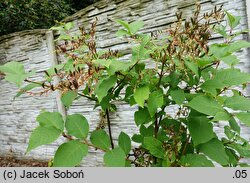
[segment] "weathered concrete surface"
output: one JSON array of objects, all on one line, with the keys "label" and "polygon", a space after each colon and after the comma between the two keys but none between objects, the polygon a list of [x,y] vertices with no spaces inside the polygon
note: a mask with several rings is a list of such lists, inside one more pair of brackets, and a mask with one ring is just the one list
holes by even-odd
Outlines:
[{"label": "weathered concrete surface", "polygon": [[[113,20],[122,19],[131,22],[135,20],[144,20],[145,26],[140,32],[150,32],[164,29],[176,20],[175,15],[176,11],[182,11],[187,18],[194,9],[194,0],[119,0],[102,0],[90,6],[67,18],[65,21],[73,21],[77,25],[72,32],[77,32],[77,26],[85,25],[87,28],[90,22],[98,17],[97,32],[97,42],[99,48],[107,48],[123,50],[125,52],[129,52],[129,46],[124,39],[116,38],[114,33],[121,27]],[[28,155],[24,155],[30,133],[32,129],[36,126],[35,121],[36,116],[42,107],[51,111],[57,110],[55,96],[43,97],[30,97],[24,96],[13,102],[11,100],[15,94],[16,88],[1,79],[0,100],[0,155],[5,154],[11,147],[15,155],[20,158],[35,157],[33,158],[46,159],[51,158],[57,146],[63,141],[61,139],[52,145],[45,146],[32,151]],[[10,36],[0,37],[0,59],[2,63],[15,59],[19,61],[24,62],[27,69],[37,69],[41,71],[50,67],[51,63],[48,59],[49,55],[44,31],[32,31],[12,34]],[[121,130],[129,134],[135,133],[137,129],[134,124],[133,112],[136,108],[132,109],[127,105],[123,104],[119,104],[117,113],[111,114],[112,128],[116,140]],[[247,28],[246,4],[246,0],[201,0],[202,11],[208,11],[216,5],[224,4],[224,8],[233,14],[242,15],[241,25],[238,29],[242,30]],[[91,130],[95,128],[99,120],[99,109],[93,110],[93,103],[84,99],[81,99],[74,102],[67,114],[78,113],[83,114],[89,121],[91,125]],[[102,152],[91,150],[90,154],[83,160],[83,166],[102,166]],[[249,72],[249,68],[250,62],[247,50],[243,50],[237,54],[241,60],[239,67],[243,70]],[[223,123],[219,123],[215,128],[219,136],[223,136]],[[250,129],[245,127],[242,131],[243,136],[249,139]],[[58,57],[58,62],[62,61],[61,57]],[[243,35],[240,39],[247,39]],[[213,41],[221,40],[219,37]],[[169,112],[174,111],[172,107]]]},{"label": "weathered concrete surface", "polygon": [[[35,119],[41,109],[46,109],[50,111],[56,111],[57,107],[54,95],[45,96],[39,97],[41,96],[32,97],[25,95],[22,96],[13,101],[13,99],[18,89],[13,85],[1,79],[0,82],[1,89],[0,90],[0,154],[2,155],[11,150],[13,151],[15,156],[20,157],[48,158],[46,151],[50,151],[54,152],[54,150],[49,147],[41,150],[38,149],[24,156],[25,150],[28,144],[28,137],[30,136],[30,132],[37,126]],[[0,55],[1,64],[13,60],[22,62],[27,70],[35,70],[40,72],[35,79],[41,78],[42,74],[41,72],[51,67],[50,61],[48,58],[49,53],[46,40],[45,33],[48,30],[37,30],[33,31],[26,31],[3,36],[0,39]]]}]

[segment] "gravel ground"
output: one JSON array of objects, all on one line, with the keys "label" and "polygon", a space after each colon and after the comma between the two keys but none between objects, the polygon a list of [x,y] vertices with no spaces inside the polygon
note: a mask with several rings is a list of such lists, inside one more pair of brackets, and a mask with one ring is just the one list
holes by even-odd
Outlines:
[{"label": "gravel ground", "polygon": [[19,160],[13,157],[0,157],[0,167],[46,167],[48,166],[48,162],[43,162],[35,160]]}]

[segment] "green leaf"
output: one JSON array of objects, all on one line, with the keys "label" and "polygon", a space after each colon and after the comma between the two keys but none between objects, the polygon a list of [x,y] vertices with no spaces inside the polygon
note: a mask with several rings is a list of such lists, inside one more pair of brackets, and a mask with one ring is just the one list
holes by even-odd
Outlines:
[{"label": "green leaf", "polygon": [[224,110],[222,106],[216,101],[212,98],[207,96],[199,95],[190,101],[188,105],[192,108],[201,113],[208,115],[215,115],[219,112],[224,112]]},{"label": "green leaf", "polygon": [[119,148],[115,148],[112,150],[107,151],[104,156],[104,162],[107,167],[125,167],[126,162],[125,161],[126,156],[124,152],[121,148],[117,147]]},{"label": "green leaf", "polygon": [[134,119],[137,126],[139,126],[139,125],[147,123],[151,121],[152,119],[150,116],[150,115],[147,108],[145,107],[143,108],[139,108],[139,110],[134,113]]},{"label": "green leaf", "polygon": [[226,30],[226,26],[219,24],[220,25],[216,25],[214,28],[215,32],[220,34],[221,35],[225,38],[229,38],[228,37]]},{"label": "green leaf", "polygon": [[179,88],[177,87],[180,82],[180,73],[176,71],[174,72],[172,72],[169,76],[170,81],[169,82],[171,87],[174,88]]},{"label": "green leaf", "polygon": [[63,26],[59,25],[61,26],[54,26],[49,29],[51,30],[64,31],[64,30]]},{"label": "green leaf", "polygon": [[109,67],[112,62],[112,60],[110,59],[98,59],[93,61],[99,65],[104,66],[107,68],[109,68]]},{"label": "green leaf", "polygon": [[57,40],[61,41],[62,40],[67,41],[65,40],[70,40],[73,38],[69,35],[64,33],[60,35],[56,40],[57,42]]},{"label": "green leaf", "polygon": [[228,52],[232,52],[231,53],[238,51],[243,48],[247,48],[250,47],[250,42],[243,40],[240,40],[236,41],[232,43],[229,44],[228,48]]},{"label": "green leaf", "polygon": [[214,43],[216,44],[212,44],[209,48],[209,50],[210,54],[211,54],[216,57],[216,58],[221,59],[221,58],[231,54],[231,53],[228,52],[228,49],[229,45],[225,43]]},{"label": "green leaf", "polygon": [[41,85],[39,84],[32,83],[25,86],[26,87],[21,88],[15,96],[14,99],[20,96],[26,92],[33,89],[37,87],[41,87]]},{"label": "green leaf", "polygon": [[180,161],[183,166],[196,167],[214,167],[213,163],[209,160],[204,155],[200,154],[188,154],[184,156],[182,156]]},{"label": "green leaf", "polygon": [[170,95],[172,98],[176,103],[176,104],[180,105],[184,102],[185,98],[185,94],[183,90],[171,90],[170,93]]},{"label": "green leaf", "polygon": [[74,115],[69,115],[67,116],[65,126],[67,130],[68,134],[74,136],[78,138],[84,138],[84,140],[87,136],[89,131],[89,126],[88,122],[86,118],[80,114],[72,114]]},{"label": "green leaf", "polygon": [[228,12],[226,11],[227,16],[229,25],[231,29],[233,29],[240,24],[241,16],[234,16]]},{"label": "green leaf", "polygon": [[162,90],[157,90],[159,91],[155,91],[151,93],[150,93],[147,104],[148,104],[148,110],[151,117],[153,117],[157,111],[157,109],[161,107],[164,103],[163,93]]},{"label": "green leaf", "polygon": [[230,127],[228,126],[224,126],[224,132],[225,134],[228,138],[230,140],[234,138],[236,133],[232,131]]},{"label": "green leaf", "polygon": [[[68,59],[66,63],[64,64],[63,68],[65,71],[70,72],[71,71],[72,73],[75,69],[74,64],[74,60],[72,59]],[[54,71],[54,70],[55,69],[51,70]]]},{"label": "green leaf", "polygon": [[104,97],[100,103],[100,105],[103,111],[105,111],[111,107],[110,102],[110,95],[109,97],[108,95]]},{"label": "green leaf", "polygon": [[38,121],[40,125],[40,126],[45,127],[54,127],[61,131],[61,133],[64,129],[64,122],[63,118],[61,114],[57,112],[42,112],[37,116],[36,121]]},{"label": "green leaf", "polygon": [[154,128],[153,125],[151,125],[147,127],[146,127],[143,125],[141,125],[139,130],[141,135],[145,137],[148,137],[153,136],[154,132]]},{"label": "green leaf", "polygon": [[116,84],[117,79],[115,75],[113,75],[109,77],[100,81],[97,85],[96,90],[95,88],[95,92],[98,98],[98,99],[100,103],[102,99],[107,95],[109,90]]},{"label": "green leaf", "polygon": [[236,86],[237,86],[241,84],[246,83],[250,81],[250,74],[241,72],[239,69],[229,68],[231,69],[220,69],[216,74],[214,78],[214,80],[219,81],[225,85],[219,89],[223,88],[223,87]]},{"label": "green leaf", "polygon": [[225,148],[225,150],[227,154],[227,155],[229,158],[229,163],[233,165],[234,166],[236,166],[238,164],[239,158],[236,154],[237,153],[233,150],[228,148]]},{"label": "green leaf", "polygon": [[164,128],[160,128],[157,134],[157,139],[161,141],[162,142],[170,140],[171,137],[168,136]]},{"label": "green leaf", "polygon": [[211,95],[216,96],[217,94],[217,93],[216,89],[220,89],[224,87],[226,85],[220,82],[221,81],[213,80],[208,80],[201,85],[201,89],[202,89],[208,93],[213,94]]},{"label": "green leaf", "polygon": [[230,66],[233,66],[239,63],[239,59],[234,55],[229,55],[219,58],[225,63]]},{"label": "green leaf", "polygon": [[143,142],[143,138],[144,138],[142,135],[138,134],[134,134],[131,139],[135,142],[138,143],[142,143]]},{"label": "green leaf", "polygon": [[100,129],[98,130],[96,130],[91,133],[90,139],[93,144],[98,147],[102,149],[107,150],[110,148],[111,144],[110,139],[108,135],[104,130]]},{"label": "green leaf", "polygon": [[199,73],[199,69],[197,63],[193,62],[194,61],[188,62],[190,61],[185,61],[185,64],[198,78],[200,74]]},{"label": "green leaf", "polygon": [[200,144],[207,142],[213,138],[215,137],[215,135],[213,131],[213,126],[209,121],[209,119],[204,116],[200,116],[198,117],[192,117],[188,119],[188,128],[193,141],[195,146],[199,145]]},{"label": "green leaf", "polygon": [[227,65],[232,66],[237,65],[235,64],[239,63],[239,59],[234,55],[231,54],[233,53],[240,50],[240,49],[250,47],[250,42],[248,42],[244,40],[240,40],[230,43],[224,43],[220,44],[216,43],[211,45],[210,48],[210,52],[213,56],[214,57],[220,60],[221,60],[227,64]]},{"label": "green leaf", "polygon": [[125,167],[131,167],[131,161],[129,160],[125,160]]},{"label": "green leaf", "polygon": [[232,116],[230,120],[229,121],[229,122],[231,129],[232,129],[240,134],[241,127],[240,129],[240,127],[236,121]]},{"label": "green leaf", "polygon": [[121,20],[114,20],[121,25],[126,29],[127,29],[130,34],[130,28],[128,22]]},{"label": "green leaf", "polygon": [[131,149],[131,142],[130,138],[126,133],[122,132],[121,132],[118,139],[118,143],[120,148],[122,148],[125,153],[125,154],[129,154],[129,153]]},{"label": "green leaf", "polygon": [[147,34],[139,34],[141,35],[137,35],[142,39],[142,43],[140,44],[144,45],[148,44],[150,42],[151,36]]},{"label": "green leaf", "polygon": [[136,34],[138,30],[142,28],[144,26],[144,22],[142,21],[134,21],[136,22],[131,22],[133,23],[129,24],[129,29],[131,34],[134,35]]},{"label": "green leaf", "polygon": [[239,166],[242,167],[250,167],[250,164],[244,163],[240,163]]},{"label": "green leaf", "polygon": [[10,62],[9,62],[4,65],[0,66],[0,71],[4,73],[5,75],[5,80],[6,80],[17,85],[19,87],[20,87],[24,79],[34,74],[36,72],[33,72],[25,73],[24,67],[22,63],[14,61]]},{"label": "green leaf", "polygon": [[250,158],[250,146],[249,144],[245,145],[243,145],[236,143],[232,143],[234,144],[228,144],[227,146],[231,147],[232,148],[238,152],[242,157],[245,157]]},{"label": "green leaf", "polygon": [[217,94],[216,89],[223,89],[224,87],[237,86],[245,83],[250,82],[250,76],[248,73],[244,73],[242,72],[238,69],[230,68],[232,69],[220,69],[215,75],[213,79],[205,81],[201,87],[204,90],[209,93],[213,94],[214,96]]},{"label": "green leaf", "polygon": [[141,45],[135,46],[132,48],[132,61],[136,62],[141,60],[148,59],[149,57],[149,50],[146,49],[142,43]]},{"label": "green leaf", "polygon": [[118,71],[125,71],[129,68],[130,64],[129,62],[121,61],[113,59],[113,61],[112,59],[108,69],[107,70],[109,75],[111,75],[111,77]]},{"label": "green leaf", "polygon": [[123,29],[121,29],[117,31],[116,34],[117,37],[121,37],[125,35],[129,35],[129,32]]},{"label": "green leaf", "polygon": [[70,90],[68,91],[62,95],[61,100],[65,107],[66,106],[68,109],[72,104],[74,100],[75,100],[77,96],[77,92],[75,91]]},{"label": "green leaf", "polygon": [[77,140],[73,140],[71,141],[70,141],[61,145],[60,145],[55,154],[53,167],[54,166],[57,167],[72,167],[80,164],[81,160],[87,155],[88,151],[88,147],[87,145],[82,143]]},{"label": "green leaf", "polygon": [[236,117],[243,123],[250,127],[250,113],[248,112],[241,112],[237,114]]},{"label": "green leaf", "polygon": [[207,156],[218,163],[222,165],[227,165],[229,162],[229,157],[228,157],[223,144],[221,141],[216,138],[213,138],[213,139],[205,143],[199,145],[199,149],[201,153],[202,152]]},{"label": "green leaf", "polygon": [[164,119],[160,122],[160,124],[161,126],[165,128],[163,129],[174,129],[174,131],[179,131],[179,130],[181,126],[181,122],[173,119],[169,119],[168,117]]},{"label": "green leaf", "polygon": [[149,87],[147,86],[142,86],[138,88],[137,88],[134,94],[134,98],[136,102],[139,106],[144,107],[144,103],[146,99],[147,100],[149,98],[150,90],[149,92]]},{"label": "green leaf", "polygon": [[14,74],[17,72],[21,74],[25,74],[25,72],[23,64],[19,62],[13,61],[0,66],[0,71],[6,74],[8,73],[11,74],[13,73]]},{"label": "green leaf", "polygon": [[241,96],[235,96],[227,98],[225,102],[224,103],[225,106],[235,110],[239,110],[248,111],[250,110],[250,100],[248,98]]},{"label": "green leaf", "polygon": [[212,120],[210,121],[228,121],[231,117],[225,110],[224,112],[220,112],[216,113],[216,114]]},{"label": "green leaf", "polygon": [[57,140],[61,133],[61,131],[53,127],[43,127],[39,126],[32,132],[29,140],[29,144],[27,149],[26,152],[27,153],[33,149],[39,146],[49,144]]},{"label": "green leaf", "polygon": [[69,22],[64,25],[64,29],[68,31],[69,30],[73,28],[74,27],[74,23],[73,22]]},{"label": "green leaf", "polygon": [[165,151],[162,146],[162,143],[158,140],[153,137],[145,137],[143,143],[146,149],[148,149],[153,156],[160,158],[164,158],[165,152]]}]

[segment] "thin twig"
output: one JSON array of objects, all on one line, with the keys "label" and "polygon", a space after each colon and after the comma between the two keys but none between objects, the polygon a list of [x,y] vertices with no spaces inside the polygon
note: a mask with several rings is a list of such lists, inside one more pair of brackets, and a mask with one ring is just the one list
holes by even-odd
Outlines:
[{"label": "thin twig", "polygon": [[187,146],[191,137],[190,135],[189,135],[187,140],[184,146],[182,153],[182,155],[184,155],[186,151]]},{"label": "thin twig", "polygon": [[69,135],[64,132],[62,133],[63,137],[67,138],[69,140],[75,140],[75,138],[73,138],[73,137]]},{"label": "thin twig", "polygon": [[201,67],[201,71],[202,71],[214,65],[218,64],[218,61],[216,61],[212,63],[202,68]]},{"label": "thin twig", "polygon": [[88,99],[89,99],[93,101],[97,101],[97,99],[90,97],[80,93],[77,94]]},{"label": "thin twig", "polygon": [[[157,138],[157,134],[159,129],[158,122],[158,118],[157,111],[155,115],[155,120],[154,124],[155,124],[154,134],[155,138]],[[161,81],[163,76],[163,72],[165,63],[165,60],[163,60],[162,63],[161,72],[159,78],[158,84],[157,87],[160,88]]]},{"label": "thin twig", "polygon": [[96,149],[102,150],[102,151],[106,152],[106,150],[96,146],[93,144],[89,144],[91,143],[87,142],[86,138],[83,143],[87,145]]},{"label": "thin twig", "polygon": [[[123,79],[116,85],[117,86],[113,88],[111,92],[112,93],[123,83],[127,76],[126,74]],[[139,61],[138,61],[127,71],[129,72],[137,65]]]},{"label": "thin twig", "polygon": [[109,135],[111,144],[111,148],[114,149],[114,145],[112,136],[111,125],[109,116],[109,112],[107,108],[106,111],[106,113],[108,125]]},{"label": "thin twig", "polygon": [[159,89],[160,85],[163,75],[163,71],[165,63],[165,61],[162,62],[161,72],[159,78],[158,87]]},{"label": "thin twig", "polygon": [[[106,152],[106,150],[102,148],[98,147],[93,144],[90,144],[85,138],[83,142],[82,140],[82,143],[87,145],[96,149],[102,150],[102,151]],[[62,133],[63,137],[67,138],[69,140],[76,140],[76,138],[72,137],[74,136],[69,135],[64,132]]]},{"label": "thin twig", "polygon": [[155,120],[154,125],[155,123],[154,134],[155,138],[157,138],[158,128],[159,128],[158,125],[158,116],[156,112],[155,116]]},{"label": "thin twig", "polygon": [[[37,84],[42,86],[43,84],[43,82],[39,82],[33,81],[26,79],[23,81],[30,83]],[[47,87],[50,88],[50,86],[45,84],[43,85]]]}]

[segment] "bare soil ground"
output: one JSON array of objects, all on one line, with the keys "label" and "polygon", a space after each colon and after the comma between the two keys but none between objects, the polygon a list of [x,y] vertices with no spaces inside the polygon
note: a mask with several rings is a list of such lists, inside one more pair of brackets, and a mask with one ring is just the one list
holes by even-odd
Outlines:
[{"label": "bare soil ground", "polygon": [[0,167],[46,167],[48,166],[48,162],[44,162],[36,160],[19,160],[13,157],[0,157]]}]

